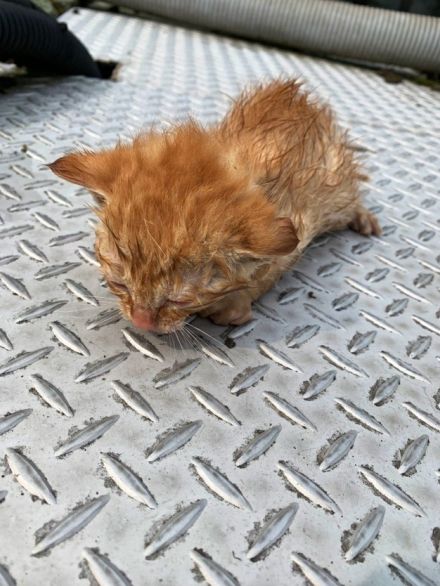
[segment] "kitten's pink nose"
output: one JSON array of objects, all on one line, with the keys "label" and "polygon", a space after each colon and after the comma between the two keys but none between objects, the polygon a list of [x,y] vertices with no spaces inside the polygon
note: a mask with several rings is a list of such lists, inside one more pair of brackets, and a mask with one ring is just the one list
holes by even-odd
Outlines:
[{"label": "kitten's pink nose", "polygon": [[156,324],[153,312],[147,309],[136,307],[133,310],[131,318],[134,325],[141,329],[152,331],[156,330]]}]

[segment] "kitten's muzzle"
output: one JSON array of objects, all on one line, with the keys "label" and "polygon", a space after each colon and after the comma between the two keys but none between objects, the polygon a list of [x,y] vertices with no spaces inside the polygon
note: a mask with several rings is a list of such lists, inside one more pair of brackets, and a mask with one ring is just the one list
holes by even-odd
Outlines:
[{"label": "kitten's muzzle", "polygon": [[180,319],[171,321],[160,320],[158,311],[144,308],[144,307],[135,305],[131,311],[131,319],[134,326],[141,329],[159,334],[167,334],[184,328],[184,320]]},{"label": "kitten's muzzle", "polygon": [[151,310],[146,309],[138,307],[135,307],[132,312],[131,317],[133,324],[138,328],[149,331],[158,331],[155,313]]}]

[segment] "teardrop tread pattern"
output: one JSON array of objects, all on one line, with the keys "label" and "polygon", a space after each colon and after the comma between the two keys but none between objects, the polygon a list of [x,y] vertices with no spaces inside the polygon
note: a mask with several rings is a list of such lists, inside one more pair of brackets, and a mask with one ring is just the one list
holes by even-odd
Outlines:
[{"label": "teardrop tread pattern", "polygon": [[[78,7],[58,17],[99,62],[115,62],[114,80],[71,76],[48,78],[18,77],[0,87],[0,585],[90,584],[102,586],[177,585],[241,586],[267,584],[357,585],[438,584],[440,533],[438,514],[440,406],[440,159],[439,94],[430,87],[407,82],[388,84],[374,71],[261,44],[181,26],[158,19]],[[100,271],[94,233],[100,222],[92,207],[97,203],[86,189],[57,177],[45,166],[70,151],[103,149],[153,127],[159,132],[191,116],[205,126],[217,123],[242,88],[276,77],[300,77],[313,94],[333,107],[369,180],[362,187],[365,206],[379,217],[382,236],[365,237],[348,230],[318,236],[272,289],[254,304],[251,322],[222,327],[195,316],[178,338],[139,330],[126,320]],[[231,5],[230,19],[245,21],[251,33],[269,25],[259,2],[244,2],[240,13]],[[291,11],[274,2],[263,10],[275,10],[287,31],[293,30]],[[218,27],[216,10],[205,13],[209,30]],[[339,155],[326,150],[325,157],[329,166]],[[182,4],[173,2],[176,23]]]}]

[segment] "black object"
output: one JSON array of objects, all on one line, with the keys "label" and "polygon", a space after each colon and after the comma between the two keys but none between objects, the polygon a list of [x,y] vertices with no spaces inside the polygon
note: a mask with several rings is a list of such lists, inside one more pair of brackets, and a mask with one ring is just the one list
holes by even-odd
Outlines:
[{"label": "black object", "polygon": [[440,4],[439,0],[342,0],[349,3],[379,8],[398,11],[430,16],[440,16]]},{"label": "black object", "polygon": [[59,22],[36,7],[28,0],[0,0],[0,61],[12,61],[20,66],[26,66],[30,69],[59,74],[70,75],[82,75],[90,77],[100,78],[101,74],[98,67],[87,50],[77,38],[70,32],[65,24]]}]

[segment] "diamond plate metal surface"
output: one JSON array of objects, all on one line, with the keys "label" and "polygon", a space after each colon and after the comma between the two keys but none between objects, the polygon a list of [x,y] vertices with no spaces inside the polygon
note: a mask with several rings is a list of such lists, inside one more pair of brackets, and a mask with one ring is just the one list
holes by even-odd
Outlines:
[{"label": "diamond plate metal surface", "polygon": [[[4,462],[0,485],[0,584],[27,586],[80,584],[121,585],[188,585],[204,581],[212,585],[335,585],[439,584],[440,292],[440,123],[438,94],[407,83],[388,85],[374,73],[246,43],[136,19],[80,9],[62,17],[97,57],[122,62],[117,82],[73,78],[30,81],[1,95],[0,150],[0,452]],[[193,323],[207,334],[201,338],[202,351],[176,348],[165,338],[137,333],[118,316],[113,299],[101,284],[93,249],[93,219],[87,193],[57,180],[42,165],[73,147],[107,145],[152,123],[164,124],[191,114],[208,123],[219,118],[228,108],[229,98],[250,82],[280,75],[301,76],[316,93],[329,101],[363,147],[372,179],[366,199],[380,217],[384,237],[365,239],[348,231],[323,237],[311,246],[304,257],[256,307],[254,321],[229,331],[199,319]]]}]

